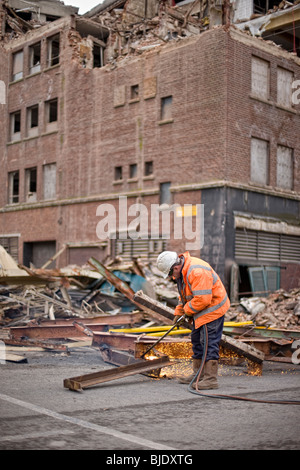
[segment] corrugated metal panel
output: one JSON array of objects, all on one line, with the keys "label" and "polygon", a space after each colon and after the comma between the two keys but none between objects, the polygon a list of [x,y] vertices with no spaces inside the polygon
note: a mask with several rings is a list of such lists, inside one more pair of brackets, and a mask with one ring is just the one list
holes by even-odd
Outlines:
[{"label": "corrugated metal panel", "polygon": [[295,261],[300,262],[300,237],[285,235],[282,236],[281,245],[281,260],[284,261]]},{"label": "corrugated metal panel", "polygon": [[236,229],[235,236],[235,258],[247,261],[247,260],[277,262],[300,262],[300,237],[274,233],[242,229]]},{"label": "corrugated metal panel", "polygon": [[257,232],[244,229],[236,229],[235,238],[235,257],[245,259],[257,259]]},{"label": "corrugated metal panel", "polygon": [[258,232],[258,260],[276,261],[280,260],[280,238],[279,234],[270,233],[266,232]]}]

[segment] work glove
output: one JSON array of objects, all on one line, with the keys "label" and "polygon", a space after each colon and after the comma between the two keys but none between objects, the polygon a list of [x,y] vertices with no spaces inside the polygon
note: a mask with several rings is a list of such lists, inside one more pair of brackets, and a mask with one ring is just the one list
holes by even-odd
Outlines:
[{"label": "work glove", "polygon": [[[182,315],[174,315],[173,325],[174,324],[175,324]],[[183,324],[185,319],[184,316],[178,324],[179,325]]]}]

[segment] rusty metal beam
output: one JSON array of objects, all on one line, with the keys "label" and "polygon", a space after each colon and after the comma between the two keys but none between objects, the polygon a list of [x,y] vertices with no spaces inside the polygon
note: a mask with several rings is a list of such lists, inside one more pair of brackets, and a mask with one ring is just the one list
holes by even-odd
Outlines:
[{"label": "rusty metal beam", "polygon": [[[69,338],[71,337],[76,338],[80,337],[81,338],[86,336],[83,332],[78,330],[72,323],[67,325],[32,326],[20,327],[11,327],[10,331],[12,339],[29,338],[33,339],[64,338]],[[93,324],[93,331],[103,331],[107,328],[107,324]]]},{"label": "rusty metal beam", "polygon": [[[83,325],[93,331],[105,331],[109,326],[118,325],[126,325],[141,321],[145,316],[141,313],[130,313],[132,314],[109,315],[101,316],[94,318],[79,318],[81,317],[46,321],[39,323],[33,321],[26,326],[20,327],[11,327],[10,331],[12,338],[17,339],[24,337],[29,338],[41,339],[50,338],[65,338],[72,337],[76,338],[85,336],[82,328],[81,331],[78,325]],[[76,321],[76,326],[74,325],[74,321]]]},{"label": "rusty metal beam", "polygon": [[102,264],[99,261],[92,257],[88,261],[89,264],[93,267],[106,279],[118,290],[126,296],[129,300],[133,301],[134,293],[134,292],[127,283],[123,281],[110,271]]},{"label": "rusty metal beam", "polygon": [[[149,346],[157,341],[157,337],[150,337],[148,334],[143,336],[134,334],[127,334],[104,332],[94,332],[92,346],[103,348],[103,345],[123,351],[127,351],[139,359]],[[165,338],[154,348],[161,353],[174,358],[186,358],[191,357],[192,353],[191,343],[190,339],[184,338]]]},{"label": "rusty metal beam", "polygon": [[115,325],[132,325],[140,322],[144,319],[145,315],[141,312],[133,312],[131,313],[123,313],[115,315],[100,315],[96,317],[78,317],[66,318],[51,320],[43,320],[39,323],[37,320],[33,320],[27,325],[34,326],[38,325],[45,326],[51,326],[56,325],[65,326],[68,324],[72,324],[75,320],[82,323],[86,325],[98,324]]},{"label": "rusty metal beam", "polygon": [[71,378],[65,379],[63,383],[65,388],[76,391],[82,391],[82,390],[99,384],[128,376],[143,373],[147,371],[167,366],[173,364],[167,356],[150,361],[144,360],[137,363],[106,370],[79,376]]}]

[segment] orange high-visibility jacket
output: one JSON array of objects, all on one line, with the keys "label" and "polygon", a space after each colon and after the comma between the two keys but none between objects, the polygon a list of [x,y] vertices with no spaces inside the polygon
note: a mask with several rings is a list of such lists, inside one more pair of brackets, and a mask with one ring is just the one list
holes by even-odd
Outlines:
[{"label": "orange high-visibility jacket", "polygon": [[208,263],[198,258],[190,256],[189,251],[178,256],[184,257],[184,264],[182,270],[183,283],[181,291],[181,296],[179,296],[179,303],[174,312],[175,315],[181,315],[184,313],[188,316],[192,316],[195,323],[195,328],[198,328],[204,324],[208,323],[224,315],[230,306],[230,302],[223,284],[219,277]]}]

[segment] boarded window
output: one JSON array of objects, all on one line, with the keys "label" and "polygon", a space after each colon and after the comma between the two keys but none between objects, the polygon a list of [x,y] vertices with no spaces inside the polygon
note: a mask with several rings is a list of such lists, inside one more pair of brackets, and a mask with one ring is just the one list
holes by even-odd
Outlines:
[{"label": "boarded window", "polygon": [[2,80],[0,80],[0,104],[6,104],[6,85],[4,81]]},{"label": "boarded window", "polygon": [[8,202],[9,204],[18,203],[19,201],[19,171],[13,171],[15,172],[10,172],[8,175]]},{"label": "boarded window", "polygon": [[170,182],[160,183],[160,204],[171,204],[171,194],[170,190],[171,184]]},{"label": "boarded window", "polygon": [[15,81],[20,79],[23,78],[23,51],[20,51],[13,54],[12,67],[12,80]]},{"label": "boarded window", "polygon": [[55,35],[55,36],[48,38],[47,44],[47,48],[48,66],[49,67],[59,64],[60,44],[60,38],[59,34]]},{"label": "boarded window", "polygon": [[161,99],[161,115],[160,117],[161,121],[170,120],[172,119],[172,96],[168,96]]},{"label": "boarded window", "polygon": [[277,149],[277,186],[281,188],[288,189],[293,189],[293,149],[283,146],[278,146]]},{"label": "boarded window", "polygon": [[257,57],[252,57],[251,82],[251,91],[253,96],[263,99],[268,100],[269,96],[270,82],[270,64],[266,61]]},{"label": "boarded window", "polygon": [[30,74],[36,73],[40,71],[41,69],[41,44],[40,42],[29,47],[29,70]]},{"label": "boarded window", "polygon": [[37,168],[31,168],[25,170],[25,198],[26,202],[35,202],[37,199]]},{"label": "boarded window", "polygon": [[54,199],[56,196],[56,164],[55,163],[51,164],[44,165],[43,170],[43,198],[46,199]]},{"label": "boarded window", "polygon": [[285,69],[278,67],[277,72],[277,103],[282,106],[288,108],[292,108],[292,85],[294,78],[293,73]]},{"label": "boarded window", "polygon": [[251,181],[256,183],[268,185],[268,167],[269,149],[269,145],[267,141],[261,139],[253,138],[251,140]]},{"label": "boarded window", "polygon": [[129,167],[129,178],[136,178],[137,176],[137,164],[131,164]]}]

